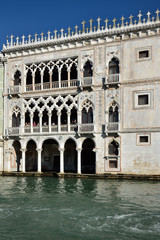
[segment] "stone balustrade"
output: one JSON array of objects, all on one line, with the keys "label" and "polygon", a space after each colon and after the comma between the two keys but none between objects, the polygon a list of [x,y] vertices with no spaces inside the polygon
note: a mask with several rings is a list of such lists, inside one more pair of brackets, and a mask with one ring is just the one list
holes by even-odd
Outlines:
[{"label": "stone balustrade", "polygon": [[74,80],[67,81],[69,80],[67,80],[58,82],[58,81],[53,82],[50,84],[49,82],[41,84],[42,83],[34,84],[35,85],[31,84],[25,86],[26,92],[33,91],[37,91],[44,90],[53,89],[62,88],[77,87],[78,85],[78,80],[76,79]]},{"label": "stone balustrade", "polygon": [[108,76],[107,83],[109,84],[113,83],[111,84],[119,83],[119,74],[109,74]]},{"label": "stone balustrade", "polygon": [[109,132],[118,131],[119,129],[119,122],[109,122],[107,127],[108,131]]},{"label": "stone balustrade", "polygon": [[80,123],[78,132],[83,133],[93,133],[94,131],[94,124],[92,123],[89,123],[85,124],[81,124]]},{"label": "stone balustrade", "polygon": [[21,86],[19,85],[15,85],[17,86],[10,86],[9,89],[9,94],[16,94],[21,93]]}]

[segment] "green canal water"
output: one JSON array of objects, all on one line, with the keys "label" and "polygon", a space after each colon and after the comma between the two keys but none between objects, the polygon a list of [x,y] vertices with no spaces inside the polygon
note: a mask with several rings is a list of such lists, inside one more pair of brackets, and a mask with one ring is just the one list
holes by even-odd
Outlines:
[{"label": "green canal water", "polygon": [[160,239],[160,182],[103,180],[99,179],[69,179],[46,177],[41,178],[31,177],[0,177],[0,240],[30,240],[35,239],[39,240],[43,239],[66,240],[100,240],[104,239],[115,240],[156,240]]}]

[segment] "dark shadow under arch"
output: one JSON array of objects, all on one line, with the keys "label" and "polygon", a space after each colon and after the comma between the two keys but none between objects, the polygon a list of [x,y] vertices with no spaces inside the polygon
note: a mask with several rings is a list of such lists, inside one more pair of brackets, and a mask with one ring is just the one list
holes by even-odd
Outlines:
[{"label": "dark shadow under arch", "polygon": [[96,170],[96,163],[95,152],[93,150],[95,147],[95,145],[92,139],[88,138],[86,139],[85,139],[82,146],[81,159],[81,169],[82,173],[91,174],[95,174]]},{"label": "dark shadow under arch", "polygon": [[37,161],[38,161],[37,157],[36,144],[33,140],[30,140],[27,144],[26,159],[25,163],[25,167],[26,171],[30,172],[31,171],[37,171],[37,164],[38,166]]},{"label": "dark shadow under arch", "polygon": [[15,141],[14,141],[13,145],[12,145],[14,149],[16,157],[15,162],[16,160],[17,168],[17,172],[21,171],[20,170],[20,163],[21,165],[20,161],[22,158],[22,153],[20,149],[21,149],[21,145],[19,141],[17,140]]},{"label": "dark shadow under arch", "polygon": [[42,147],[43,150],[42,151],[41,157],[42,167],[42,172],[50,171],[59,172],[60,172],[60,158],[59,149],[58,151],[59,146],[56,140],[52,139],[48,139],[44,141]]},{"label": "dark shadow under arch", "polygon": [[71,139],[68,139],[65,144],[64,159],[64,172],[68,172],[77,173],[77,155],[76,146],[75,142]]}]

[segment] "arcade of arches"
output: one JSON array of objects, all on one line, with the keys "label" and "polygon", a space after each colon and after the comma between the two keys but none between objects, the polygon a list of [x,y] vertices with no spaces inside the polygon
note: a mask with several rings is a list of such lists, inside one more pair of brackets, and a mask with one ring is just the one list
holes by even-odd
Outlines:
[{"label": "arcade of arches", "polygon": [[17,167],[17,171],[28,172],[36,171],[39,172],[46,172],[50,171],[59,173],[65,173],[92,174],[96,173],[96,155],[94,151],[95,147],[95,144],[92,139],[88,138],[83,141],[82,148],[76,148],[76,144],[75,141],[69,138],[65,143],[63,148],[59,148],[59,145],[57,141],[53,139],[46,139],[43,143],[41,149],[37,148],[36,142],[33,140],[29,140],[26,146],[26,149],[21,149],[21,145],[19,141],[14,141],[13,146],[12,144],[15,154],[15,163]]}]

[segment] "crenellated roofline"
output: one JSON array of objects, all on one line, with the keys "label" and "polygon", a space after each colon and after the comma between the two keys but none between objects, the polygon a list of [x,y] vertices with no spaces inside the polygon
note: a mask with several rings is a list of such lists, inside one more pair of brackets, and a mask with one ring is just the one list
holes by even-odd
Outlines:
[{"label": "crenellated roofline", "polygon": [[138,18],[134,20],[132,14],[129,18],[129,23],[124,21],[124,17],[121,18],[121,24],[117,23],[115,17],[112,21],[114,25],[108,25],[108,21],[107,17],[105,21],[105,26],[101,26],[101,20],[99,17],[97,20],[97,26],[92,26],[93,21],[91,18],[89,22],[90,23],[89,28],[86,28],[84,20],[82,23],[82,30],[78,30],[78,25],[75,26],[75,30],[71,32],[70,26],[66,34],[62,28],[59,35],[55,29],[53,36],[49,30],[46,37],[43,32],[40,34],[41,38],[38,38],[38,34],[35,34],[33,39],[30,34],[27,39],[23,34],[22,41],[18,41],[21,39],[18,36],[14,42],[14,37],[12,34],[9,41],[7,38],[7,44],[3,46],[2,53],[8,53],[17,52],[28,50],[32,50],[36,48],[43,48],[59,45],[63,48],[64,45],[68,46],[74,43],[76,47],[80,41],[83,44],[86,40],[92,45],[92,40],[103,39],[107,42],[114,41],[118,38],[123,40],[125,35],[128,35],[131,39],[135,33],[136,37],[142,37],[142,33],[150,35],[158,34],[160,26],[159,9],[155,12],[157,17],[153,16],[152,17],[150,12],[146,13],[148,19],[142,18],[141,10],[138,15]]}]

